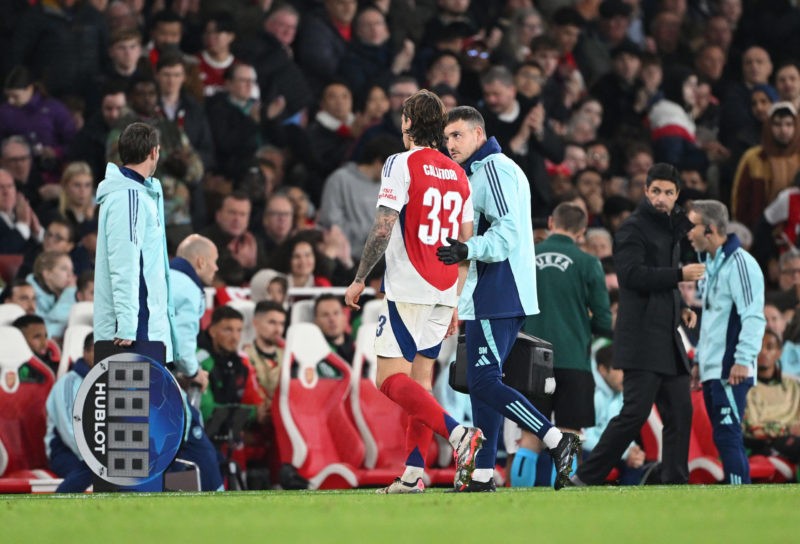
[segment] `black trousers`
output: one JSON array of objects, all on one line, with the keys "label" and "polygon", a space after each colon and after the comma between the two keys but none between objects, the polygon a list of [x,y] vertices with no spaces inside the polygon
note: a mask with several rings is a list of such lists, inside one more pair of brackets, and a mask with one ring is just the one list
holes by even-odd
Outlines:
[{"label": "black trousers", "polygon": [[643,370],[624,370],[623,405],[620,413],[609,422],[590,458],[578,468],[577,475],[584,484],[591,485],[602,484],[609,472],[618,462],[632,441],[636,439],[651,410],[653,403],[657,405],[663,424],[663,442],[661,476],[664,484],[684,484],[688,482],[688,454],[692,417],[692,406],[690,392],[690,376],[684,373],[673,377]]}]

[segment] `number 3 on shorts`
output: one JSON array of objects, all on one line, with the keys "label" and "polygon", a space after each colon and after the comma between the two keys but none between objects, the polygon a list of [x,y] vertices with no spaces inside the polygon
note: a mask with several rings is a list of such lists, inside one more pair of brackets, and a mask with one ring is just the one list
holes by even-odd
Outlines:
[{"label": "number 3 on shorts", "polygon": [[378,325],[376,331],[376,337],[380,337],[382,335],[387,319],[385,315],[381,315],[378,321]]}]

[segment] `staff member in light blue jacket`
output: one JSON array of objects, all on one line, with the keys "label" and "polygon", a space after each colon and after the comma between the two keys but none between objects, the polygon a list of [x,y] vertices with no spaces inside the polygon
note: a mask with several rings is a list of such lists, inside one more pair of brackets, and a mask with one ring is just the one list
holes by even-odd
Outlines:
[{"label": "staff member in light blue jacket", "polygon": [[476,234],[465,243],[447,237],[449,245],[437,248],[437,257],[446,264],[468,261],[468,273],[459,301],[458,314],[466,323],[467,376],[475,425],[483,430],[486,441],[476,457],[476,468],[465,491],[494,491],[493,470],[496,462],[497,440],[504,417],[512,420],[524,430],[534,434],[544,443],[555,462],[557,473],[555,488],[560,489],[568,479],[574,457],[580,444],[575,433],[562,433],[520,393],[502,382],[502,369],[527,315],[539,314],[536,284],[535,257],[531,219],[531,197],[529,181],[518,165],[505,155],[494,137],[487,139],[483,116],[473,107],[461,106],[450,111],[445,128],[445,142],[452,159],[463,167],[469,178],[475,212]]},{"label": "staff member in light blue jacket", "polygon": [[160,148],[158,130],[144,123],[131,123],[120,135],[118,148],[123,167],[108,163],[105,178],[98,187],[97,198],[100,205],[95,274],[94,315],[95,340],[112,340],[119,346],[129,346],[136,340],[160,341],[166,345],[166,362],[180,360],[179,347],[175,342],[174,315],[170,287],[163,206],[163,193],[159,180],[152,177],[158,164]]},{"label": "staff member in light blue jacket", "polygon": [[694,249],[701,253],[701,260],[706,266],[705,277],[699,282],[698,291],[703,301],[703,310],[699,340],[692,371],[695,382],[699,379],[702,384],[704,399],[713,429],[713,437],[722,461],[726,482],[733,484],[750,483],[748,459],[744,449],[741,424],[745,409],[747,393],[754,383],[757,356],[760,350],[766,322],[763,314],[764,304],[764,279],[760,268],[753,257],[742,249],[736,234],[727,234],[729,212],[721,202],[710,200],[700,200],[694,202],[687,216],[694,226],[687,235]]}]

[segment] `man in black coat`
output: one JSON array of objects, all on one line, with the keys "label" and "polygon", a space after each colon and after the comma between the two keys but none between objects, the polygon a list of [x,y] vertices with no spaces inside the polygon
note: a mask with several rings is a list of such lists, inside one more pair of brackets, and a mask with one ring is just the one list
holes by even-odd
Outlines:
[{"label": "man in black coat", "polygon": [[633,440],[637,437],[655,401],[663,422],[663,461],[661,469],[661,481],[666,484],[684,484],[688,482],[688,454],[692,415],[690,392],[690,367],[678,330],[681,321],[690,328],[696,324],[697,316],[688,308],[683,308],[677,282],[700,280],[706,268],[701,264],[679,265],[679,242],[693,225],[676,202],[680,188],[680,175],[677,169],[669,164],[659,163],[650,168],[646,183],[646,197],[631,216],[622,224],[615,237],[614,260],[619,280],[620,301],[614,341],[614,366],[624,371],[623,407],[619,415],[611,421],[590,456],[578,470],[572,481],[576,485],[600,485]]}]

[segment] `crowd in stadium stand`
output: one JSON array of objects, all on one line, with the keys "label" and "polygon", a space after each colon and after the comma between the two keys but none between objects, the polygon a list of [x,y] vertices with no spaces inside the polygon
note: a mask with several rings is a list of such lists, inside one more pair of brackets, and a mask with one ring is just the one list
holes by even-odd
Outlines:
[{"label": "crowd in stadium stand", "polygon": [[[212,240],[219,252],[214,298],[203,320],[198,361],[213,377],[215,365],[227,365],[249,375],[246,386],[208,387],[202,406],[233,402],[256,405],[245,433],[248,460],[270,466],[277,481],[269,419],[292,304],[314,295],[291,295],[298,288],[317,288],[312,319],[345,361],[353,360],[355,331],[362,319],[325,290],[350,284],[372,223],[384,160],[403,149],[400,116],[403,101],[422,87],[436,92],[448,108],[471,104],[485,116],[486,130],[529,177],[535,242],[547,238],[547,219],[558,203],[571,202],[586,212],[589,228],[578,246],[602,262],[614,317],[617,287],[612,254],[614,233],[644,197],[646,172],[657,161],[676,165],[683,181],[679,205],[710,197],[726,204],[743,247],[756,258],[765,275],[767,331],[744,423],[745,446],[755,454],[777,453],[794,463],[800,462],[800,404],[795,376],[800,376],[800,133],[800,7],[789,0],[372,0],[6,0],[0,8],[0,79],[5,97],[0,106],[0,257],[3,303],[14,303],[42,320],[16,320],[30,342],[44,330],[48,341],[30,345],[45,366],[19,371],[23,382],[50,368],[54,374],[72,305],[92,299],[98,211],[94,195],[109,162],[118,162],[117,139],[127,125],[138,120],[159,128],[162,157],[155,175],[163,185],[167,242],[170,256],[185,237],[196,232]],[[613,349],[593,361],[595,377],[610,403],[614,402]],[[680,285],[684,302],[703,316],[693,282]],[[225,304],[244,298],[258,302],[253,317]],[[698,328],[681,330],[689,354],[697,342]],[[238,351],[243,326],[254,328],[254,340]],[[637,450],[625,467],[639,470],[646,462]],[[689,242],[683,241],[683,262],[697,261]],[[320,367],[320,376],[337,377],[337,369]],[[376,269],[370,283],[379,291],[381,271]],[[242,320],[232,331],[219,325]]]}]

